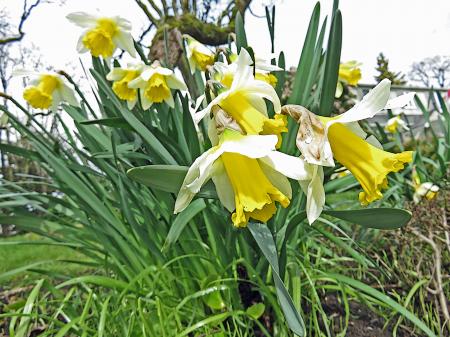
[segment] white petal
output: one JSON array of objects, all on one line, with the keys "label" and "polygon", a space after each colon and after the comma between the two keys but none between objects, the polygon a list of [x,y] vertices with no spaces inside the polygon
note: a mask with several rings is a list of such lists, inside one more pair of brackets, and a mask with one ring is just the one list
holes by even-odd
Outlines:
[{"label": "white petal", "polygon": [[116,81],[120,80],[126,75],[127,71],[126,69],[117,67],[112,69],[111,70],[108,74],[107,73],[106,79],[110,81]]},{"label": "white petal", "polygon": [[230,94],[230,90],[229,90],[220,94],[210,102],[206,108],[194,114],[193,115],[194,123],[197,124],[208,114],[210,114],[212,108],[216,105],[217,105]]},{"label": "white petal", "polygon": [[288,155],[281,152],[276,151],[272,151],[266,156],[259,160],[263,162],[267,165],[271,167],[285,176],[295,180],[306,180],[311,179],[310,173],[306,168],[307,163],[303,160],[301,158]]},{"label": "white petal", "polygon": [[141,102],[143,110],[147,110],[152,106],[153,102],[151,101],[145,96],[144,91],[145,90],[140,90],[140,94]]},{"label": "white petal", "polygon": [[170,69],[163,67],[159,66],[155,68],[154,68],[156,73],[166,76],[170,76],[173,75],[173,71]]},{"label": "white petal", "polygon": [[74,91],[69,87],[67,85],[63,84],[60,90],[61,94],[62,100],[73,106],[79,107],[79,103],[76,98],[75,95]]},{"label": "white petal", "polygon": [[173,74],[166,77],[166,81],[169,87],[173,89],[180,90],[187,90],[187,88],[184,82],[178,78],[177,77],[177,76]]},{"label": "white petal", "polygon": [[281,109],[281,106],[279,98],[274,88],[269,84],[263,81],[253,80],[248,83],[243,87],[238,89],[248,93],[248,95],[256,95],[260,97],[265,98],[272,102],[274,106],[274,112],[279,113]]},{"label": "white petal", "polygon": [[17,77],[34,76],[40,76],[43,74],[32,70],[17,68],[13,70],[12,75],[12,76]]},{"label": "white petal", "polygon": [[273,135],[251,135],[249,136],[241,136],[237,138],[224,141],[220,146],[221,150],[224,152],[238,153],[251,158],[259,158],[267,156],[270,152],[275,150],[275,147],[278,141],[277,136]]},{"label": "white petal", "polygon": [[121,31],[119,31],[115,37],[114,36],[113,40],[117,46],[126,51],[133,57],[135,57],[137,52],[136,51],[133,38],[131,34],[127,32]]},{"label": "white petal", "polygon": [[363,99],[352,108],[337,118],[332,120],[327,123],[327,128],[333,124],[337,122],[342,123],[348,123],[357,121],[373,117],[376,114],[384,108],[389,98],[390,92],[390,87],[391,83],[388,79],[384,79],[374,88],[366,95],[363,98]]},{"label": "white petal", "polygon": [[349,129],[360,138],[364,140],[370,144],[382,150],[383,150],[383,148],[381,144],[375,136],[371,135],[367,138],[367,134],[362,128],[358,122],[350,122],[352,123],[347,123],[345,126]]},{"label": "white petal", "polygon": [[136,104],[137,102],[137,98],[136,98],[132,100],[127,100],[127,106],[129,110],[132,110]]},{"label": "white petal", "polygon": [[67,15],[66,18],[73,23],[81,27],[86,28],[90,28],[96,26],[98,17],[94,15],[89,14],[85,12],[75,12]]},{"label": "white petal", "polygon": [[147,83],[147,82],[143,80],[141,76],[140,76],[135,79],[131,81],[128,83],[128,87],[134,89],[141,88],[145,88]]},{"label": "white petal", "polygon": [[248,95],[247,98],[251,105],[257,110],[265,116],[268,117],[267,108],[266,103],[263,98],[257,95]]},{"label": "white petal", "polygon": [[325,202],[325,193],[323,185],[323,169],[321,166],[311,165],[310,166],[311,173],[313,178],[309,181],[299,181],[301,187],[307,197],[307,201],[306,210],[308,221],[311,224],[319,217],[323,209]]},{"label": "white petal", "polygon": [[147,66],[140,76],[141,79],[145,81],[148,81],[153,75],[156,71],[156,69],[152,67]]},{"label": "white petal", "polygon": [[384,109],[391,109],[402,108],[414,102],[415,92],[409,92],[411,93],[404,94],[389,100],[386,105]]},{"label": "white petal", "polygon": [[128,32],[131,31],[132,27],[131,22],[128,20],[122,17],[118,16],[111,17],[112,20],[114,20],[121,30]]},{"label": "white petal", "polygon": [[231,183],[227,174],[224,167],[222,160],[220,158],[215,161],[213,168],[213,173],[211,177],[214,183],[220,201],[227,210],[231,212],[235,211],[235,195]]},{"label": "white petal", "polygon": [[79,40],[78,38],[76,49],[78,53],[84,53],[88,51],[88,50],[85,46],[83,42],[83,39],[85,35],[85,33],[84,32],[81,36],[80,34]]},{"label": "white petal", "polygon": [[233,81],[230,89],[235,90],[246,84],[246,83],[254,79],[253,72],[253,68],[250,66],[253,62],[249,54],[245,48],[241,48],[241,50],[236,63],[237,67],[236,71],[233,77]]}]

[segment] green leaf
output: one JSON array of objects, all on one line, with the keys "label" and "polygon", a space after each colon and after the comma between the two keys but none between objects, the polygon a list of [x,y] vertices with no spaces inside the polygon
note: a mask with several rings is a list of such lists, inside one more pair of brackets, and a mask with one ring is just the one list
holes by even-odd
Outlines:
[{"label": "green leaf", "polygon": [[340,11],[337,10],[332,20],[331,28],[328,43],[323,80],[321,88],[321,94],[319,108],[319,114],[323,116],[330,116],[335,96],[339,70],[342,41],[342,17]]},{"label": "green leaf", "polygon": [[239,53],[241,48],[245,48],[248,46],[247,41],[245,30],[243,17],[242,16],[240,12],[239,11],[236,15],[235,22],[236,43],[238,53]]},{"label": "green leaf", "polygon": [[113,118],[108,118],[91,120],[83,121],[79,123],[85,125],[90,125],[95,124],[107,126],[109,127],[120,128],[128,130],[133,130],[130,126],[126,121],[126,120],[120,117],[111,117]]},{"label": "green leaf", "polygon": [[248,227],[255,240],[272,268],[274,281],[279,301],[289,327],[293,332],[299,336],[305,336],[305,326],[302,318],[295,307],[291,297],[279,275],[279,268],[277,252],[274,240],[272,234],[266,224],[256,223],[249,223]]},{"label": "green leaf", "polygon": [[390,307],[395,310],[409,320],[424,332],[430,337],[437,337],[417,316],[415,316],[412,312],[408,311],[405,307],[398,303],[388,296],[381,292],[361,282],[346,276],[338,274],[326,273],[327,276],[340,282],[344,283],[365,293],[377,299],[386,305]]},{"label": "green leaf", "polygon": [[396,229],[402,227],[408,223],[411,218],[411,212],[403,209],[387,208],[366,208],[368,209],[350,210],[342,210],[338,211],[332,210],[325,210],[323,213],[340,219],[360,225],[364,227],[380,229]]},{"label": "green leaf", "polygon": [[185,209],[177,216],[170,229],[163,247],[163,251],[168,249],[173,243],[177,241],[180,235],[187,224],[192,218],[204,209],[206,205],[203,199],[197,199],[188,205],[186,209]]},{"label": "green leaf", "polygon": [[29,335],[28,332],[31,321],[31,314],[38,296],[41,288],[43,284],[44,280],[42,278],[36,285],[33,289],[28,297],[23,310],[22,314],[24,315],[21,319],[18,327],[15,334],[15,337],[24,337]]},{"label": "green leaf", "polygon": [[[152,188],[171,193],[178,193],[188,170],[188,167],[175,165],[147,165],[149,166],[144,166],[133,168],[127,171],[127,174],[129,178],[141,183]],[[213,184],[210,182],[204,185],[198,195],[199,197],[210,198],[218,198]]]},{"label": "green leaf", "polygon": [[257,303],[247,308],[246,313],[252,318],[256,320],[257,319],[262,316],[265,310],[265,305],[262,303]]}]

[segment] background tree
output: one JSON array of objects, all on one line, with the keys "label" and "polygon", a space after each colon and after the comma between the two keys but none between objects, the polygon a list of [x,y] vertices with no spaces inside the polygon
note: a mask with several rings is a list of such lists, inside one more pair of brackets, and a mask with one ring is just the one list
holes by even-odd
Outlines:
[{"label": "background tree", "polygon": [[413,63],[411,70],[409,74],[409,78],[413,81],[418,83],[423,84],[427,87],[436,86],[442,88],[450,86],[450,56],[436,56],[423,59],[422,61]]},{"label": "background tree", "polygon": [[400,72],[394,72],[389,69],[389,61],[381,51],[377,57],[377,65],[376,69],[379,73],[376,77],[375,75],[375,80],[379,83],[384,79],[388,79],[395,85],[402,85],[406,84],[406,80],[404,80],[405,75]]}]

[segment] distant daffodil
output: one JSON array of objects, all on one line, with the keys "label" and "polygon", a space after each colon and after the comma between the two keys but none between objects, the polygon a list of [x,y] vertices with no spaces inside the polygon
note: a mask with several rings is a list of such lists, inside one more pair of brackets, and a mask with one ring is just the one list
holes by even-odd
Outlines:
[{"label": "distant daffodil", "polygon": [[186,47],[187,56],[191,71],[192,75],[196,70],[205,71],[207,67],[213,65],[215,57],[214,53],[204,45],[189,35],[185,34],[183,36],[186,41],[187,49]]},{"label": "distant daffodil", "polygon": [[105,16],[89,14],[84,12],[75,12],[67,15],[67,19],[80,27],[85,29],[78,42],[77,46],[77,50],[81,53],[89,51],[93,56],[98,57],[108,58],[113,55],[117,48],[127,51],[133,58],[136,54],[133,38],[130,32],[132,27],[129,21],[119,16],[105,17]]},{"label": "distant daffodil", "polygon": [[138,90],[135,88],[130,88],[129,83],[138,78],[141,74],[145,67],[145,64],[141,62],[141,63],[132,64],[128,64],[127,67],[115,67],[108,73],[106,77],[108,81],[113,81],[112,89],[115,94],[122,100],[126,101],[129,109],[133,108],[138,100]]},{"label": "distant daffodil", "polygon": [[57,110],[58,106],[62,101],[74,106],[79,106],[79,103],[76,98],[73,89],[70,88],[65,78],[61,75],[54,72],[42,73],[25,70],[14,70],[14,76],[29,76],[31,79],[28,86],[23,90],[23,97],[28,104],[36,109],[44,109]]},{"label": "distant daffodil", "polygon": [[128,88],[133,89],[139,89],[142,106],[144,110],[148,109],[155,103],[159,103],[163,102],[167,103],[170,107],[174,107],[174,101],[171,89],[178,90],[187,90],[186,86],[184,82],[178,78],[172,70],[161,66],[157,60],[150,66],[145,66],[138,77],[128,83]]},{"label": "distant daffodil", "polygon": [[400,115],[393,117],[388,120],[385,126],[385,130],[388,132],[392,133],[396,133],[402,130],[409,130],[409,129],[405,121],[402,120]]}]

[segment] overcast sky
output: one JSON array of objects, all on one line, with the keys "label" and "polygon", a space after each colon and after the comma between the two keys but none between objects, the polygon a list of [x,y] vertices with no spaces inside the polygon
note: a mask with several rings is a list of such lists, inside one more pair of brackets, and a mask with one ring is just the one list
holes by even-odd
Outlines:
[{"label": "overcast sky", "polygon": [[[340,0],[340,6],[343,16],[343,34],[342,61],[355,60],[362,62],[363,82],[373,83],[374,69],[377,55],[381,50],[389,59],[393,70],[408,72],[411,63],[429,56],[440,55],[450,55],[450,0]],[[43,5],[35,9],[25,26],[25,43],[32,42],[39,47],[46,63],[58,68],[63,68],[70,63],[78,63],[78,56],[75,49],[80,30],[64,18],[66,14],[75,11],[93,12],[96,8],[106,13],[120,15],[132,21],[134,36],[138,36],[145,25],[146,18],[133,0],[67,0],[63,6]],[[309,20],[315,1],[311,0],[278,0],[276,10],[276,52],[285,51],[287,66],[293,66],[297,64]],[[270,41],[265,18],[255,18],[248,12],[246,19],[246,28],[249,42],[258,54],[267,54],[270,50]],[[20,14],[22,0],[0,0],[0,8],[7,7],[13,19],[17,20]],[[263,0],[254,0],[251,7],[253,12],[260,15],[264,14]],[[330,13],[333,0],[322,0],[322,17]]]}]

